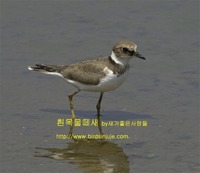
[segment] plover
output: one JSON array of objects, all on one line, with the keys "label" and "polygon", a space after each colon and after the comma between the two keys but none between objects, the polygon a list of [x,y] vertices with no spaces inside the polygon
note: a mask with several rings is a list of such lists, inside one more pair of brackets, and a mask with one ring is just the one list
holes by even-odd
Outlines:
[{"label": "plover", "polygon": [[129,60],[135,56],[136,57],[142,59],[146,59],[142,55],[137,52],[137,45],[134,43],[126,40],[117,42],[113,47],[111,55],[109,56],[88,60],[68,65],[49,65],[37,64],[32,67],[28,67],[29,70],[36,71],[47,74],[60,76],[66,80],[70,84],[74,86],[77,90],[73,93],[68,95],[69,100],[70,104],[71,115],[74,120],[75,116],[73,102],[73,96],[74,96],[81,91],[98,92],[100,93],[100,96],[96,106],[97,112],[97,118],[99,119],[100,115],[101,103],[103,96],[104,92],[112,91],[117,88],[123,83],[127,76],[129,69]]}]

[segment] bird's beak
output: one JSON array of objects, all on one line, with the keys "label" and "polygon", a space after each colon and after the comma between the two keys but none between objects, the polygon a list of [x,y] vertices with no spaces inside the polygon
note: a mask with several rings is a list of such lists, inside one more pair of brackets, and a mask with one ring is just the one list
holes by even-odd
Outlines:
[{"label": "bird's beak", "polygon": [[142,55],[137,52],[135,52],[134,56],[141,59],[145,60],[146,58],[142,56]]}]

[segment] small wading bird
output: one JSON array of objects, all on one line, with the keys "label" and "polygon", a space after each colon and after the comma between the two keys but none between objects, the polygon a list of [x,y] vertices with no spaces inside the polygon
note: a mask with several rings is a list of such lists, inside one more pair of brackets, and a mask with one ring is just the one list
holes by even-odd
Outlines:
[{"label": "small wading bird", "polygon": [[82,91],[96,92],[100,92],[100,96],[98,102],[96,106],[97,111],[98,124],[100,128],[100,115],[101,103],[104,92],[112,91],[117,88],[123,83],[127,76],[129,69],[129,60],[135,56],[136,57],[142,59],[146,59],[136,51],[137,46],[134,42],[126,41],[120,41],[115,44],[112,49],[112,54],[109,56],[95,59],[87,60],[73,64],[67,65],[49,65],[37,64],[32,67],[28,67],[29,70],[36,71],[47,74],[60,76],[66,80],[70,84],[77,88],[75,92],[69,95],[68,96],[70,104],[71,116],[74,121],[75,116],[73,102],[73,96]]}]

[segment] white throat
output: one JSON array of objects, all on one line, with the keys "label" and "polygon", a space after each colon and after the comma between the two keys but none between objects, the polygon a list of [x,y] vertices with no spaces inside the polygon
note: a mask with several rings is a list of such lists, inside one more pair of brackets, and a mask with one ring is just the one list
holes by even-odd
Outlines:
[{"label": "white throat", "polygon": [[127,65],[129,61],[130,60],[124,59],[124,60],[116,56],[114,52],[112,51],[111,57],[114,62],[118,64],[125,65]]}]

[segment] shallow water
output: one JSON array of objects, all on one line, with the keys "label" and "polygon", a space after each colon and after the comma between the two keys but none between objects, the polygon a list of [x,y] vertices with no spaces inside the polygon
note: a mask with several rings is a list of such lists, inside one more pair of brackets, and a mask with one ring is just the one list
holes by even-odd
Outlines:
[{"label": "shallow water", "polygon": [[[55,172],[86,173],[95,172],[150,173],[161,172],[165,173],[200,172],[199,157],[199,46],[199,1],[180,1],[148,1],[99,2],[37,1],[5,1],[1,2],[1,105],[2,109],[1,118],[1,173],[16,172],[26,173],[31,172]],[[68,64],[89,58],[93,58],[110,54],[111,49],[116,40],[127,39],[137,43],[139,52],[146,57],[146,61],[134,59],[130,63],[131,68],[127,81],[118,89],[112,92],[105,93],[102,104],[103,133],[112,136],[120,135],[118,139],[96,140],[79,139],[75,142],[71,139],[62,139],[55,136],[68,135],[70,125],[58,126],[58,121],[70,119],[70,114],[67,95],[75,90],[58,77],[31,72],[27,70],[27,66],[37,63],[56,64]],[[80,120],[92,123],[96,116],[95,107],[99,93],[80,92],[74,99],[77,123],[73,130],[74,135],[89,135],[98,138],[98,127],[94,125],[78,125]],[[120,122],[126,124],[120,126]]]}]

